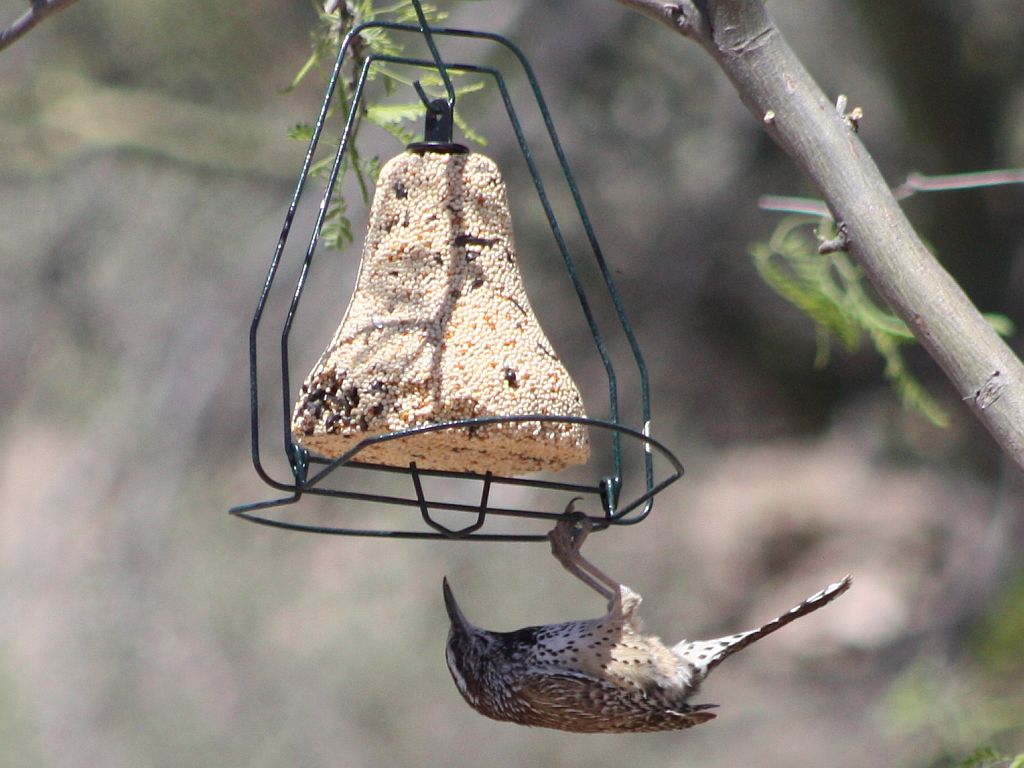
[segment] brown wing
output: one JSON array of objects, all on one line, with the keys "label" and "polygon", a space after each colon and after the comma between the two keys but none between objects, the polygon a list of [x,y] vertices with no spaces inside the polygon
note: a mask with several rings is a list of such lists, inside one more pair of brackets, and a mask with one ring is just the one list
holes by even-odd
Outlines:
[{"label": "brown wing", "polygon": [[522,724],[583,733],[615,733],[648,732],[685,729],[712,719],[716,716],[704,710],[713,705],[700,705],[675,709],[660,707],[639,692],[628,691],[600,680],[569,675],[535,675],[524,678],[515,695],[517,712],[511,719]]}]

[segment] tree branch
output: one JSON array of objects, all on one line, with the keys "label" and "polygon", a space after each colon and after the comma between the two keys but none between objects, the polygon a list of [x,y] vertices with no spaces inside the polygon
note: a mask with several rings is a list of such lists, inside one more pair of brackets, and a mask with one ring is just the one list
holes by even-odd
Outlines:
[{"label": "tree branch", "polygon": [[30,0],[30,8],[20,17],[6,29],[0,29],[0,51],[2,51],[28,32],[47,17],[65,8],[77,0]]},{"label": "tree branch", "polygon": [[857,120],[835,108],[793,53],[768,15],[761,0],[618,0],[621,4],[660,21],[675,32],[699,42],[714,58],[765,130],[814,183],[838,224],[845,225],[850,253],[858,260],[870,281],[945,372],[961,396],[1008,456],[1024,469],[1024,365],[994,331],[956,283],[921,242],[856,133]]}]

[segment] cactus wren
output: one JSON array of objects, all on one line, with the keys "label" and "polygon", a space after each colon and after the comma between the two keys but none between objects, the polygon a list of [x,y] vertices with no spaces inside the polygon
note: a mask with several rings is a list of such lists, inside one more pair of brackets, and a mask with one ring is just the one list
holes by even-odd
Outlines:
[{"label": "cactus wren", "polygon": [[571,502],[564,517],[549,534],[554,557],[570,572],[609,599],[609,613],[596,619],[529,627],[511,632],[493,632],[473,626],[462,614],[445,578],[443,585],[444,599],[451,623],[446,652],[448,668],[466,703],[488,718],[575,732],[647,732],[684,729],[714,719],[713,705],[688,703],[710,671],[727,657],[785,625],[824,606],[849,588],[852,577],[846,576],[760,628],[707,641],[682,641],[668,648],[657,637],[641,634],[641,623],[636,613],[642,597],[628,587],[613,581],[580,555],[580,547],[592,527],[589,519],[574,512]]}]

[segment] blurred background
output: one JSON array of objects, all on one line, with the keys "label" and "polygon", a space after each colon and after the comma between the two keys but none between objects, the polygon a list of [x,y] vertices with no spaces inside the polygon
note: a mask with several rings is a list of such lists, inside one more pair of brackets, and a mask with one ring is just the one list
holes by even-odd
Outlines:
[{"label": "blurred background", "polygon": [[[910,349],[909,364],[952,417],[945,430],[901,409],[874,352],[834,350],[828,367],[815,370],[815,327],[759,281],[747,249],[770,236],[780,217],[757,210],[759,194],[814,194],[699,48],[608,0],[452,3],[450,24],[505,32],[521,45],[534,65],[652,372],[655,435],[675,450],[688,468],[643,524],[592,537],[589,557],[644,595],[647,628],[669,640],[713,636],[757,625],[849,571],[856,579],[848,596],[723,664],[698,699],[721,704],[718,720],[691,731],[643,736],[578,736],[495,723],[473,713],[458,696],[445,667],[441,577],[448,574],[469,618],[494,630],[600,614],[602,601],[563,573],[542,544],[462,544],[343,539],[271,530],[227,516],[228,506],[271,496],[249,464],[248,325],[305,151],[287,130],[314,119],[322,93],[317,75],[283,94],[308,56],[316,13],[309,3],[89,0],[56,15],[0,55],[0,766],[562,765],[950,766],[983,744],[1008,753],[1024,752],[1024,485],[927,356]],[[778,25],[825,91],[865,110],[860,135],[893,185],[911,172],[948,173],[1024,166],[1024,14],[1009,0],[830,0],[771,4]],[[1024,323],[1024,188],[1007,187],[911,197],[904,205],[919,231],[981,309]],[[599,417],[602,386],[522,161],[493,88],[459,103],[508,177],[523,273],[543,324]],[[299,381],[327,343],[346,305],[366,217],[354,206],[355,243],[310,288],[292,374]],[[365,153],[396,154],[402,145],[375,128],[361,137]],[[12,22],[26,4],[3,0],[0,23]],[[456,57],[491,55],[478,48],[453,50]],[[296,226],[308,238],[309,210]]]}]

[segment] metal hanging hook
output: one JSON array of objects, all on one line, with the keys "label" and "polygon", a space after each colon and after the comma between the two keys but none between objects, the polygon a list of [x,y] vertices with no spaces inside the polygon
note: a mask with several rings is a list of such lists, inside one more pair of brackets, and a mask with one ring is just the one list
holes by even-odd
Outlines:
[{"label": "metal hanging hook", "polygon": [[440,108],[434,103],[439,100],[432,100],[422,86],[420,80],[416,79],[413,83],[413,86],[422,103],[428,112],[438,112]]},{"label": "metal hanging hook", "polygon": [[416,151],[427,151],[457,153],[464,153],[468,151],[466,147],[453,141],[454,123],[455,91],[446,66],[441,58],[419,0],[411,0],[418,18],[420,31],[423,35],[433,58],[434,66],[441,75],[447,94],[447,98],[431,99],[418,79],[413,82],[413,86],[426,110],[423,141],[410,144],[407,148]]},{"label": "metal hanging hook", "polygon": [[[423,34],[435,65],[442,78],[447,94],[447,103],[449,111],[454,111],[456,96],[447,68],[441,58],[435,43],[433,35],[426,18],[419,0],[411,0],[413,6],[416,13],[421,33]],[[429,111],[435,111],[431,108],[430,103],[418,82],[414,84],[421,98],[427,106]]]}]

